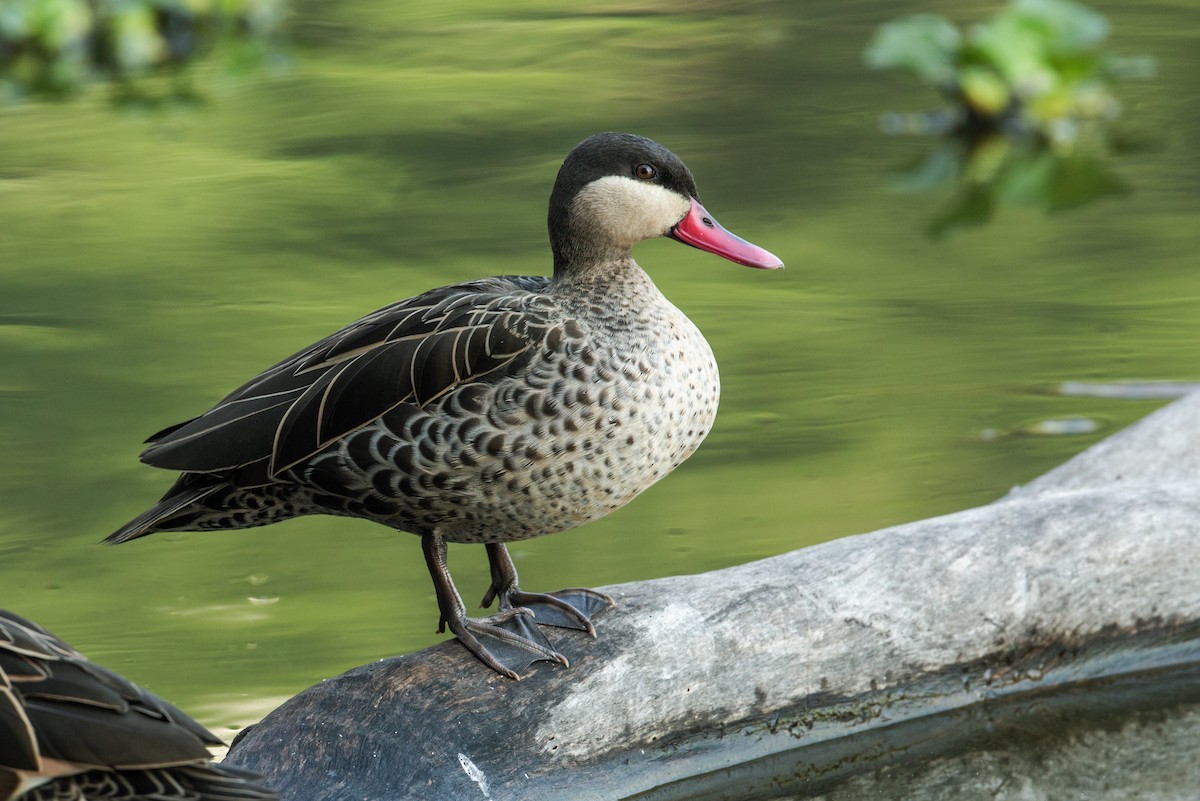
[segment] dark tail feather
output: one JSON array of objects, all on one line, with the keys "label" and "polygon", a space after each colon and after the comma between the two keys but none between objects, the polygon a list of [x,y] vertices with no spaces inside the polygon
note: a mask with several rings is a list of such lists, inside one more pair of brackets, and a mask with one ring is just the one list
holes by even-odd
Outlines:
[{"label": "dark tail feather", "polygon": [[154,506],[104,539],[105,544],[118,544],[157,532],[160,523],[178,514],[191,505],[202,501],[222,488],[223,483],[210,483],[201,486],[193,487],[182,487],[178,484]]}]

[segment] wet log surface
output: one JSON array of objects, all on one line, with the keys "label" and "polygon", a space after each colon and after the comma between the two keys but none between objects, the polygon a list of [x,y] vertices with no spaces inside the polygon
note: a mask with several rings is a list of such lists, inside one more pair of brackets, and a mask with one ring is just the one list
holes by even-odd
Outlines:
[{"label": "wet log surface", "polygon": [[597,618],[600,639],[557,629],[547,630],[573,666],[538,664],[518,683],[488,673],[455,642],[363,666],[308,689],[279,708],[235,744],[228,761],[262,774],[291,801],[367,799],[481,799],[746,798],[815,791],[830,776],[889,752],[886,733],[910,730],[898,749],[913,754],[954,730],[936,722],[989,705],[1048,697],[1099,683],[1180,681],[1200,660],[1200,394],[1173,404],[995,504],[841,540],[721,571],[606,587],[620,605]]}]

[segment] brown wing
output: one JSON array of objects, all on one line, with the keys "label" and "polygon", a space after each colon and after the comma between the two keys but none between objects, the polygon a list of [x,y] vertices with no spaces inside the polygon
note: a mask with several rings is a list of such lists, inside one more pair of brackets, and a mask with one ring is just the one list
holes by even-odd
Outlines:
[{"label": "brown wing", "polygon": [[543,335],[556,309],[552,300],[540,292],[548,285],[545,278],[508,277],[482,280],[437,289],[383,308],[270,368],[235,391],[204,415],[156,434],[141,459],[150,465],[189,472],[221,472],[259,463],[269,477],[296,464],[403,403],[424,406],[463,384],[514,369],[521,358]]}]

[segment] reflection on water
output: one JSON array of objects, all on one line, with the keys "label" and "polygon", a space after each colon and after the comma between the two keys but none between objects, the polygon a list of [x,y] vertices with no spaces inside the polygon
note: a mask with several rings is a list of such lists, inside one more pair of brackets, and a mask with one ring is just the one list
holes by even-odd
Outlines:
[{"label": "reflection on water", "polygon": [[[1175,7],[1102,6],[1132,52],[1153,53],[1162,73],[1127,103],[1125,119],[1160,136],[1160,147],[1123,155],[1111,167],[1133,192],[1056,214],[1019,206],[936,242],[922,232],[958,187],[901,197],[889,191],[890,172],[928,144],[879,136],[877,114],[926,102],[908,81],[863,72],[858,57],[872,28],[895,13],[891,3],[765,2],[727,9],[701,4],[601,5],[576,14],[529,3],[419,6],[352,0],[300,6],[291,71],[237,80],[217,71],[196,77],[211,99],[206,109],[116,113],[101,96],[0,109],[0,446],[0,578],[5,604],[37,619],[104,663],[222,727],[233,712],[202,716],[209,699],[283,696],[353,665],[438,641],[434,601],[416,538],[357,521],[318,517],[240,533],[161,535],[112,549],[96,543],[163,493],[171,477],[136,462],[145,435],[200,412],[257,371],[368,311],[435,285],[492,274],[548,272],[544,205],[559,161],[574,144],[597,129],[631,129],[668,144],[694,169],[706,205],[730,228],[779,254],[790,267],[780,275],[754,274],[664,240],[639,246],[637,258],[708,336],[723,370],[723,408],[710,439],[686,465],[625,510],[577,531],[517,545],[512,552],[528,588],[602,584],[717,568],[836,537],[989,502],[1162,403],[1043,392],[1060,381],[1195,380],[1200,317],[1194,160],[1185,148],[1200,111],[1188,102],[1194,52]],[[979,437],[977,432],[1071,418],[1106,421],[1101,431],[1070,437]],[[461,590],[482,595],[490,579],[479,548],[457,547],[449,557]]]},{"label": "reflection on water", "polygon": [[951,199],[933,214],[927,231],[932,237],[940,237],[956,229],[985,225],[993,220],[999,207],[1009,204],[1043,209],[1050,212],[1080,208],[1102,198],[1126,195],[1131,189],[1114,170],[1109,155],[1075,148],[1065,151],[1053,148],[1042,140],[993,134],[979,137],[946,136],[932,146],[910,166],[901,171],[894,183],[897,190],[905,192],[926,192],[947,187],[953,187]]}]

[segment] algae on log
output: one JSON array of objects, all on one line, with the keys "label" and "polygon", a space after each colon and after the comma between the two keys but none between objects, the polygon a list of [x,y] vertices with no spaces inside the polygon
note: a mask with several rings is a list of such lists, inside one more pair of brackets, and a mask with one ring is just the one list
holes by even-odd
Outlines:
[{"label": "algae on log", "polygon": [[773,797],[789,782],[759,775],[762,795],[754,794],[737,768],[786,758],[795,782],[808,783],[823,766],[845,766],[872,734],[1010,700],[1052,696],[1091,681],[1186,675],[1200,663],[1200,400],[1200,393],[1178,401],[998,502],[968,511],[839,540],[726,570],[606,587],[620,605],[598,618],[599,639],[553,629],[571,669],[540,663],[517,683],[483,670],[456,641],[363,666],[311,688],[283,705],[236,742],[228,761],[262,774],[291,801],[363,799],[559,799]]}]

